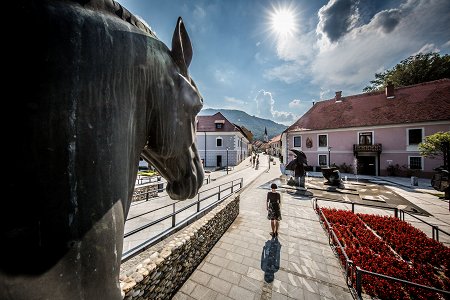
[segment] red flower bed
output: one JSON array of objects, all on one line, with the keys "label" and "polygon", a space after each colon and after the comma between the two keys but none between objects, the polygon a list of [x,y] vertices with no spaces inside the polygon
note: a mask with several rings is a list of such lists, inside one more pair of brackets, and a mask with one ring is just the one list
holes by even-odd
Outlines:
[{"label": "red flower bed", "polygon": [[[356,215],[350,211],[322,208],[323,213],[332,227],[350,260],[357,266],[365,270],[430,286],[440,289],[448,290],[449,279],[445,272],[449,261],[443,262],[439,259],[446,259],[450,249],[439,243],[434,241],[407,223],[395,218],[376,218],[371,215]],[[383,299],[443,299],[441,295],[429,291],[382,279],[378,277],[363,274],[363,289],[369,295]],[[426,258],[434,257],[430,252],[438,249],[445,254],[437,254],[433,261],[436,265],[427,263]],[[421,244],[415,244],[419,241],[425,245],[432,245],[436,248],[426,248],[426,254],[419,254],[422,250]],[[345,259],[342,253],[338,250],[341,261],[345,265]],[[374,226],[368,227],[361,219]],[[411,227],[419,232],[415,234]],[[405,259],[406,254],[411,259]],[[397,226],[402,230],[396,231]]]}]

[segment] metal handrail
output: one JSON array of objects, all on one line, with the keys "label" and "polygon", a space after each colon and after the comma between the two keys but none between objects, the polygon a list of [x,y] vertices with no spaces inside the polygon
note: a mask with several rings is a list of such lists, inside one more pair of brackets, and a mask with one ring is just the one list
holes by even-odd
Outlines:
[{"label": "metal handrail", "polygon": [[[313,198],[313,202],[315,200],[315,202],[317,210],[324,219],[327,225],[328,230],[329,234],[329,242],[330,246],[332,244],[331,239],[331,234],[333,236],[345,258],[346,263],[345,264],[345,275],[346,283],[349,284],[349,271],[351,271],[350,267],[353,265],[353,261],[349,259],[349,258],[344,249],[333,229],[326,217],[320,209],[317,203],[317,200]],[[350,278],[350,284],[352,283],[351,280],[351,275]]]},{"label": "metal handrail", "polygon": [[415,216],[408,212],[403,210],[396,207],[390,207],[372,204],[367,204],[352,202],[348,202],[344,201],[322,197],[323,199],[317,197],[313,198],[313,203],[321,200],[331,202],[336,202],[346,204],[351,204],[352,208],[352,212],[355,213],[355,205],[365,206],[375,208],[386,210],[394,210],[394,216],[404,221],[404,215],[406,214],[432,227],[432,238],[437,241],[439,241],[439,232],[440,232],[450,237],[450,233],[443,230],[437,225],[432,224]]},{"label": "metal handrail", "polygon": [[[161,233],[154,236],[135,247],[123,253],[122,258],[122,262],[123,262],[129,259],[160,241],[166,236],[180,229],[189,224],[189,221],[205,213],[235,193],[241,190],[243,186],[243,178],[239,178],[215,187],[199,192],[197,196],[197,200],[177,210],[175,208],[175,204],[183,201],[179,201],[139,215],[140,216],[171,206],[173,207],[173,212],[153,221],[132,230],[124,234],[124,238],[128,237],[150,227],[160,223],[168,219],[172,218],[172,226]],[[197,207],[196,212],[176,224],[176,215],[196,205]],[[200,203],[217,196],[217,200],[203,208],[200,208]],[[218,191],[211,194],[205,197],[200,197],[201,194],[218,188]],[[133,219],[139,216],[135,216],[133,217],[126,220],[129,220]],[[225,195],[226,190],[230,190],[231,191]],[[238,189],[234,187],[239,186]],[[224,188],[223,186],[228,186]]]},{"label": "metal handrail", "polygon": [[423,285],[409,281],[398,278],[369,271],[356,266],[356,288],[357,298],[359,299],[363,299],[362,296],[362,276],[361,276],[363,273],[378,277],[385,279],[394,281],[413,286],[431,291],[448,295],[450,295],[450,291],[443,290],[428,286]]},{"label": "metal handrail", "polygon": [[408,212],[403,210],[400,210],[400,219],[404,221],[405,221],[405,214],[406,214],[428,225],[432,227],[432,231],[433,239],[439,241],[439,232],[443,232],[441,233],[448,235],[446,236],[450,236],[450,233],[447,232],[439,228],[439,226],[437,225],[432,224],[416,216],[415,216]]},{"label": "metal handrail", "polygon": [[[419,284],[409,281],[394,277],[373,272],[363,269],[358,266],[354,265],[352,260],[349,259],[342,245],[336,235],[331,225],[321,210],[318,204],[319,199],[315,197],[311,200],[313,200],[313,207],[316,212],[317,213],[324,218],[328,229],[329,237],[329,244],[331,235],[332,234],[337,243],[337,245],[341,250],[345,258],[346,264],[345,269],[346,277],[346,281],[349,286],[353,288],[353,280],[352,276],[348,277],[348,273],[353,271],[352,265],[356,266],[355,271],[356,275],[355,290],[358,300],[362,300],[362,274],[364,273],[375,276],[380,277],[384,279],[391,280],[421,288],[439,293],[450,295],[450,291],[442,290],[436,288]],[[348,204],[348,202],[342,201],[332,201],[335,202],[339,202]],[[400,209],[401,213],[405,213],[410,214]],[[361,204],[355,203],[359,205],[366,206],[365,204]],[[424,221],[428,225],[435,226],[428,223]],[[423,221],[420,219],[416,217],[418,220]],[[372,205],[366,205],[369,206],[374,206]],[[349,282],[349,277],[350,279],[350,285]]]}]

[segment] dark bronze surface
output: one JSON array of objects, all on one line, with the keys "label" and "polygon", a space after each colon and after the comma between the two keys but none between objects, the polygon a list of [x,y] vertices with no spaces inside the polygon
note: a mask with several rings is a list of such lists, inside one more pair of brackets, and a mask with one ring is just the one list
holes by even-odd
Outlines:
[{"label": "dark bronze surface", "polygon": [[4,129],[3,139],[9,144],[5,148],[3,170],[6,178],[6,188],[13,196],[3,200],[0,215],[0,238],[2,242],[0,266],[0,299],[122,299],[118,279],[121,258],[124,226],[137,174],[139,158],[142,154],[168,181],[167,190],[171,198],[181,200],[194,197],[202,184],[204,174],[195,144],[195,117],[202,107],[202,98],[188,73],[188,67],[192,57],[192,48],[181,18],[177,21],[171,51],[146,27],[117,2],[96,1],[17,1],[14,14],[22,18],[20,26],[9,24],[15,40],[9,42],[7,60],[14,62],[14,71],[10,74],[12,98],[2,104],[2,109],[12,120]]}]

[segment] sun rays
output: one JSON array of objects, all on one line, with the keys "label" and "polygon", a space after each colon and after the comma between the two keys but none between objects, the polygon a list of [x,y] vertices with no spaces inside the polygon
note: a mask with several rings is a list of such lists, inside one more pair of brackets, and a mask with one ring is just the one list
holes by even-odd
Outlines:
[{"label": "sun rays", "polygon": [[272,6],[272,9],[268,13],[268,23],[270,32],[275,35],[278,39],[288,37],[294,35],[298,31],[298,27],[297,18],[298,20],[297,12],[295,7],[291,5],[286,5],[284,6],[280,6],[276,7]]}]

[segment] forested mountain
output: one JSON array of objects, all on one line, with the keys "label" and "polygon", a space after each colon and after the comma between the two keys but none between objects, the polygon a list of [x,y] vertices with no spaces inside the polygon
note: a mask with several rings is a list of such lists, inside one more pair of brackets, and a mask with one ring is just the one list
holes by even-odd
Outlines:
[{"label": "forested mountain", "polygon": [[243,111],[237,110],[221,109],[217,109],[207,108],[200,111],[199,115],[203,116],[208,115],[213,115],[218,112],[222,113],[229,121],[240,126],[243,126],[249,130],[253,133],[253,140],[264,140],[264,129],[267,128],[267,132],[269,140],[274,137],[282,133],[287,127],[287,126],[271,121],[273,120],[265,119],[249,115]]}]

